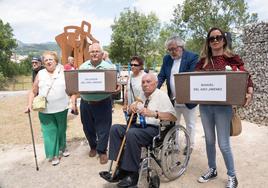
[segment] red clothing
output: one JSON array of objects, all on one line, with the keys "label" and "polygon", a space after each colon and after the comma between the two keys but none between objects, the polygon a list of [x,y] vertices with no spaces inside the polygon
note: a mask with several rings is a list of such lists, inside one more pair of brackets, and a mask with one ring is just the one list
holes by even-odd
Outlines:
[{"label": "red clothing", "polygon": [[75,68],[69,64],[68,63],[64,65],[64,70],[75,70]]},{"label": "red clothing", "polygon": [[[196,65],[195,70],[198,71],[224,71],[226,70],[225,66],[227,66],[227,65],[231,67],[233,71],[237,71],[238,70],[242,71],[246,71],[244,67],[244,63],[241,58],[237,55],[233,56],[234,57],[229,57],[222,55],[220,56],[213,56],[212,59],[213,63],[209,62],[204,68],[203,66],[205,62],[205,58],[202,58]],[[249,75],[247,86],[248,87],[253,87],[253,83],[251,79],[251,76]]]}]

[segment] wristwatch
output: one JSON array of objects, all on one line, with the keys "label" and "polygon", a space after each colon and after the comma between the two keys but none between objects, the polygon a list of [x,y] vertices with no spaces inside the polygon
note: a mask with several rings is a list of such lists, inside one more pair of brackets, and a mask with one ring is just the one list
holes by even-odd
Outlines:
[{"label": "wristwatch", "polygon": [[158,111],[157,110],[155,111],[156,115],[155,118],[158,119],[159,117]]}]

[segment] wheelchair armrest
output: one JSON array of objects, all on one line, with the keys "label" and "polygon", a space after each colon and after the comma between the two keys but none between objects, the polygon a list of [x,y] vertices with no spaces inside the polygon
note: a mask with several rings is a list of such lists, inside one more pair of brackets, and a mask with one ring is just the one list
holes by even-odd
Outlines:
[{"label": "wheelchair armrest", "polygon": [[158,146],[159,145],[158,143],[162,141],[163,141],[164,138],[168,131],[174,126],[175,126],[175,122],[167,121],[165,121],[161,120],[159,126],[159,131],[158,135],[153,138],[152,147],[154,148]]}]

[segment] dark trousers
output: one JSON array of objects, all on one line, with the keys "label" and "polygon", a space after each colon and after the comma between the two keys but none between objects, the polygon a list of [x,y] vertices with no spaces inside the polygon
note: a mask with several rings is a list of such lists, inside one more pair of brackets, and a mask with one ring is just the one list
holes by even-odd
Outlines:
[{"label": "dark trousers", "polygon": [[91,149],[96,149],[98,153],[103,154],[101,153],[106,153],[108,142],[109,136],[109,132],[111,127],[112,121],[112,107],[111,98],[109,97],[99,102],[92,103],[85,101],[81,98],[80,111],[81,117],[81,121],[83,125],[83,129],[86,137],[89,143]]},{"label": "dark trousers", "polygon": [[147,128],[139,128],[138,125],[133,124],[130,128],[127,133],[126,132],[126,127],[125,125],[116,124],[111,127],[110,133],[109,152],[109,159],[112,160],[116,160],[121,144],[124,134],[126,133],[126,139],[125,147],[121,156],[120,165],[121,169],[133,172],[138,172],[140,162],[141,152],[141,147],[147,146],[152,143],[152,140],[154,136],[158,135],[158,127],[152,126],[147,126]]}]

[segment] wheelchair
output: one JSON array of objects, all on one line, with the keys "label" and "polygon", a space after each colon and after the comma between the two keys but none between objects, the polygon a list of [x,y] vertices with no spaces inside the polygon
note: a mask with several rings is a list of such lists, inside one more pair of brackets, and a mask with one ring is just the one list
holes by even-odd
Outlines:
[{"label": "wheelchair", "polygon": [[187,167],[190,157],[190,138],[185,128],[181,125],[177,125],[173,122],[165,122],[161,121],[160,123],[159,134],[153,138],[152,144],[146,148],[142,148],[145,150],[141,157],[141,161],[139,173],[139,177],[137,187],[140,188],[158,188],[160,185],[160,177],[164,180],[169,181],[173,180],[181,176],[185,171]]}]

